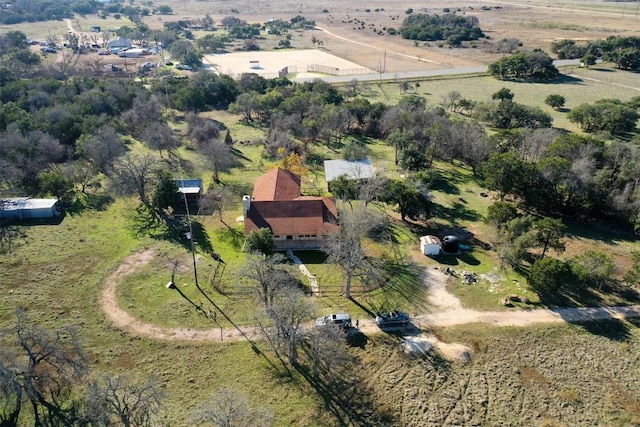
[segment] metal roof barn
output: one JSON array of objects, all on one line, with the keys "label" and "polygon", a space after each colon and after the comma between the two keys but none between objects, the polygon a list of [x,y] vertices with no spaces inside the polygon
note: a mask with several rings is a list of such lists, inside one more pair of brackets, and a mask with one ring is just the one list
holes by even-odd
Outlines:
[{"label": "metal roof barn", "polygon": [[23,197],[19,198],[0,199],[0,220],[27,219],[53,218],[60,214],[59,204],[57,199],[35,199]]},{"label": "metal roof barn", "polygon": [[343,175],[345,175],[351,179],[362,179],[374,177],[374,169],[371,161],[368,157],[364,159],[355,161],[341,160],[328,160],[324,161],[325,177],[325,182],[330,182]]}]

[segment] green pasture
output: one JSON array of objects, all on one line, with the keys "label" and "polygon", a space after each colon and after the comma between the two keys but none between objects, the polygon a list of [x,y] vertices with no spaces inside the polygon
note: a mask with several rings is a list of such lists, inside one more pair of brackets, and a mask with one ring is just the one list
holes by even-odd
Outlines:
[{"label": "green pasture", "polygon": [[[477,102],[491,102],[491,96],[502,88],[508,88],[514,95],[514,101],[526,105],[540,108],[553,117],[553,126],[575,132],[580,130],[567,120],[567,113],[573,108],[584,103],[591,103],[600,99],[618,99],[625,101],[640,95],[637,89],[637,78],[635,74],[615,69],[613,64],[600,64],[596,67],[588,68],[572,67],[559,69],[563,75],[557,81],[546,83],[534,83],[499,80],[493,77],[481,75],[471,75],[464,77],[447,78],[443,76],[424,80],[416,80],[411,82],[412,89],[403,94],[400,87],[400,81],[370,84],[368,90],[370,102],[380,102],[395,104],[405,95],[416,94],[425,97],[428,105],[439,106],[450,92],[457,91],[463,98]],[[564,108],[560,110],[555,110],[545,104],[545,98],[552,93],[564,96],[566,100]]]},{"label": "green pasture", "polygon": [[0,24],[0,34],[6,33],[12,31],[21,31],[29,38],[36,40],[45,40],[49,38],[54,37],[59,39],[67,33],[67,25],[65,21],[44,21],[36,24],[32,23],[23,23],[8,25],[4,24]]}]

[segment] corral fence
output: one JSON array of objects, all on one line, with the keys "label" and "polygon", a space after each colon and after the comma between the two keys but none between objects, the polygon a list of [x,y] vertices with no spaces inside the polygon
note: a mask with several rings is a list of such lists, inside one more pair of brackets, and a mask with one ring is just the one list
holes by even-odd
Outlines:
[{"label": "corral fence", "polygon": [[332,75],[342,76],[371,74],[372,72],[369,68],[358,68],[342,69],[340,68],[317,64],[312,64],[307,66],[307,72],[317,72]]}]

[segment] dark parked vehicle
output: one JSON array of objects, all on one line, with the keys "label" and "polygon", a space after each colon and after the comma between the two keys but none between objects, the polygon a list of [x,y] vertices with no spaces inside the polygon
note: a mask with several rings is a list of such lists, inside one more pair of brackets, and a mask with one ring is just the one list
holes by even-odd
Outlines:
[{"label": "dark parked vehicle", "polygon": [[392,312],[382,314],[378,314],[375,319],[376,324],[382,329],[387,328],[392,328],[403,327],[407,325],[410,321],[410,317],[407,313],[396,311],[390,311]]}]

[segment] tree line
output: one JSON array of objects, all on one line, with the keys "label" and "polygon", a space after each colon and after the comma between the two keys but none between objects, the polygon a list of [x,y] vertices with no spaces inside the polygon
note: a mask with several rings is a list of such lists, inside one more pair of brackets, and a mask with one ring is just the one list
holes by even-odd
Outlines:
[{"label": "tree line", "polygon": [[568,39],[552,42],[552,51],[558,55],[559,59],[567,59],[580,58],[587,66],[595,64],[596,58],[601,58],[605,61],[615,63],[617,67],[623,70],[636,70],[640,69],[640,37],[632,36],[611,36],[605,39],[586,43],[579,43],[573,40]]},{"label": "tree line", "polygon": [[461,16],[454,14],[448,14],[441,16],[437,15],[417,14],[411,14],[405,18],[399,31],[402,37],[406,39],[424,41],[431,41],[444,40],[453,46],[459,46],[464,41],[477,40],[484,37],[484,34],[479,26],[479,21],[477,17],[467,16]]}]

